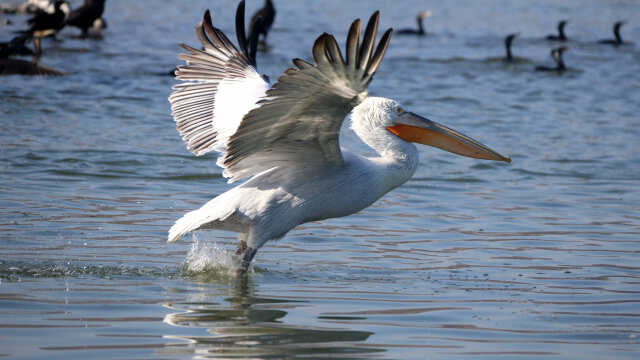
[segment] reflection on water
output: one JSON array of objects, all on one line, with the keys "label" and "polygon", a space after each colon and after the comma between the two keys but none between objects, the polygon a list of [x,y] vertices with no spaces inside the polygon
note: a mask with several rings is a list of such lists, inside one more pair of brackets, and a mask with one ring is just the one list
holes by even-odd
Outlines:
[{"label": "reflection on water", "polygon": [[255,297],[252,279],[242,276],[234,280],[229,296],[220,303],[208,302],[206,296],[199,298],[197,302],[176,302],[164,304],[167,308],[178,312],[167,314],[164,318],[164,322],[175,326],[203,329],[210,335],[189,336],[185,337],[175,336],[175,338],[188,340],[193,353],[199,358],[216,358],[220,356],[235,356],[267,358],[318,356],[336,358],[370,358],[372,353],[385,351],[381,348],[357,346],[360,342],[365,341],[373,333],[366,331],[351,330],[348,328],[333,326],[316,327],[312,326],[291,326],[280,321],[287,315],[288,310],[306,306],[305,301]]}]

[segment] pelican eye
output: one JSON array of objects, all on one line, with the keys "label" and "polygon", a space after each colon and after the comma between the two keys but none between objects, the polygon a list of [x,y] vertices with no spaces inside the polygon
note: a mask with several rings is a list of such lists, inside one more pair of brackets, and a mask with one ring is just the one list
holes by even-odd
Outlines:
[{"label": "pelican eye", "polygon": [[404,112],[404,108],[403,110],[402,108],[398,106],[394,108],[394,112],[398,114],[400,114]]}]

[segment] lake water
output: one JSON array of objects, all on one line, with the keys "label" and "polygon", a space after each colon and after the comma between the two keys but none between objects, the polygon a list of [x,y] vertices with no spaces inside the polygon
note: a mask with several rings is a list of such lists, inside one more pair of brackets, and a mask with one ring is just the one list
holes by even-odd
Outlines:
[{"label": "lake water", "polygon": [[[414,26],[414,13],[431,9],[426,38],[395,37],[369,92],[398,100],[408,109],[468,134],[513,159],[512,165],[463,158],[428,147],[421,148],[421,165],[413,179],[357,215],[301,225],[280,241],[268,243],[257,255],[252,273],[244,280],[226,274],[235,234],[202,230],[174,244],[165,243],[167,230],[178,217],[228,189],[211,155],[196,159],[185,149],[170,117],[167,99],[174,80],[165,74],[177,64],[178,42],[196,45],[193,28],[207,6],[214,11],[214,23],[233,37],[234,1],[107,1],[105,15],[109,26],[102,40],[76,40],[77,29],[64,29],[58,42],[45,40],[42,64],[69,73],[65,78],[2,77],[0,86],[0,357],[15,359],[184,359],[188,358],[485,359],[638,359],[640,350],[640,43],[616,48],[594,43],[611,35],[611,25],[618,19],[628,20],[621,33],[629,41],[640,41],[640,4],[636,1],[401,1],[276,1],[277,15],[270,39],[273,51],[258,56],[260,70],[275,79],[295,56],[309,59],[314,38],[325,31],[335,34],[342,45],[350,22],[381,9],[381,28]],[[534,72],[535,65],[551,65],[549,51],[555,44],[542,40],[560,19],[569,19],[565,74]],[[519,31],[513,49],[520,62],[502,63],[504,35]],[[15,25],[1,27],[3,42],[26,18],[10,16]],[[368,152],[347,130],[342,144]],[[249,15],[263,2],[249,0]]]}]

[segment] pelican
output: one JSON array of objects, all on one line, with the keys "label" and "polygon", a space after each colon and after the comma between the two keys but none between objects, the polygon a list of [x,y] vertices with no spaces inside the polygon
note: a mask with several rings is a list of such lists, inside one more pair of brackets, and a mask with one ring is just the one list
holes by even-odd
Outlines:
[{"label": "pelican", "polygon": [[[388,29],[375,47],[380,12],[372,14],[360,42],[361,24],[359,18],[353,22],[348,32],[345,57],[341,52],[334,37],[326,33],[317,38],[312,49],[315,64],[299,59],[293,59],[294,68],[288,69],[271,87],[252,65],[247,42],[244,27],[244,1],[240,1],[236,14],[236,30],[239,49],[217,28],[212,25],[210,13],[206,11],[202,20],[194,30],[204,50],[180,44],[189,53],[178,56],[187,63],[177,68],[176,79],[186,81],[175,85],[169,99],[174,120],[187,148],[197,156],[213,151],[220,153],[217,162],[229,182],[246,179],[243,183],[219,195],[196,210],[187,213],[170,228],[167,240],[172,243],[191,231],[211,228],[238,233],[237,255],[241,274],[245,272],[256,253],[267,241],[281,238],[296,226],[308,222],[350,215],[367,207],[388,192],[409,180],[416,170],[419,161],[418,150],[413,143],[426,144],[469,157],[509,162],[510,160],[463,134],[406,110],[396,100],[368,96],[367,88],[382,60],[390,40],[392,30]],[[364,157],[339,146],[339,132],[344,119],[351,113],[352,130],[376,152],[378,156]]]},{"label": "pelican", "polygon": [[616,39],[609,39],[599,40],[598,43],[604,44],[608,44],[616,46],[624,44],[624,42],[620,34],[620,27],[626,23],[623,21],[619,21],[614,24],[613,31],[615,38]]},{"label": "pelican", "polygon": [[561,20],[560,22],[559,20],[557,27],[558,35],[554,35],[552,34],[547,36],[546,38],[547,40],[556,41],[567,41],[568,38],[566,36],[564,32],[564,28],[566,25],[568,21],[566,20]]},{"label": "pelican", "polygon": [[418,24],[418,29],[401,29],[396,32],[397,34],[402,35],[415,35],[422,36],[426,35],[426,32],[425,32],[423,23],[424,19],[431,16],[431,12],[429,11],[422,11],[416,16],[417,26]]},{"label": "pelican", "polygon": [[564,46],[562,46],[551,50],[551,56],[556,64],[556,67],[538,66],[534,69],[537,71],[549,71],[562,72],[566,70],[566,67],[564,63],[562,55],[568,48]]}]

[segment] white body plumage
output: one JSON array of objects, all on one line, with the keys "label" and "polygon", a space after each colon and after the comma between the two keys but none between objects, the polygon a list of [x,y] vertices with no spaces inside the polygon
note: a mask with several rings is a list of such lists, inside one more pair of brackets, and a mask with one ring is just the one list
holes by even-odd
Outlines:
[{"label": "white body plumage", "polygon": [[[177,68],[176,79],[187,81],[177,85],[169,98],[177,128],[190,150],[197,156],[214,150],[220,154],[217,162],[230,182],[245,178],[249,179],[182,217],[170,228],[168,241],[175,241],[188,232],[206,227],[237,232],[239,241],[236,253],[242,261],[241,269],[245,270],[258,249],[269,240],[280,238],[296,226],[306,222],[350,215],[367,207],[388,192],[411,178],[418,165],[418,154],[413,142],[435,146],[461,155],[492,160],[511,161],[474,140],[444,126],[403,110],[395,100],[367,96],[367,87],[382,60],[390,39],[391,29],[386,30],[376,48],[375,43],[379,14],[375,13],[370,19],[360,43],[360,20],[354,21],[348,33],[346,45],[346,58],[342,56],[334,37],[325,33],[318,38],[313,47],[314,64],[298,59],[292,60],[297,69],[288,69],[271,88],[255,70],[256,34],[250,34],[248,43],[244,29],[244,2],[240,1],[236,17],[239,51],[220,30],[213,27],[208,10],[202,22],[196,26],[196,35],[205,50],[182,45],[189,53],[179,55],[188,64]],[[378,154],[374,157],[363,157],[341,148],[338,140],[341,124],[350,112],[353,131]]]},{"label": "white body plumage", "polygon": [[355,109],[352,118],[352,127],[358,136],[378,153],[379,157],[365,157],[342,149],[344,164],[338,167],[328,163],[322,166],[293,163],[265,171],[211,200],[199,209],[186,214],[170,230],[169,241],[175,240],[188,232],[200,228],[213,228],[237,232],[250,248],[259,249],[267,240],[280,238],[296,226],[306,222],[350,215],[367,207],[391,190],[410,179],[419,164],[416,146],[385,131],[385,126],[393,124],[392,115],[397,104],[392,100],[380,98],[368,98]]}]

